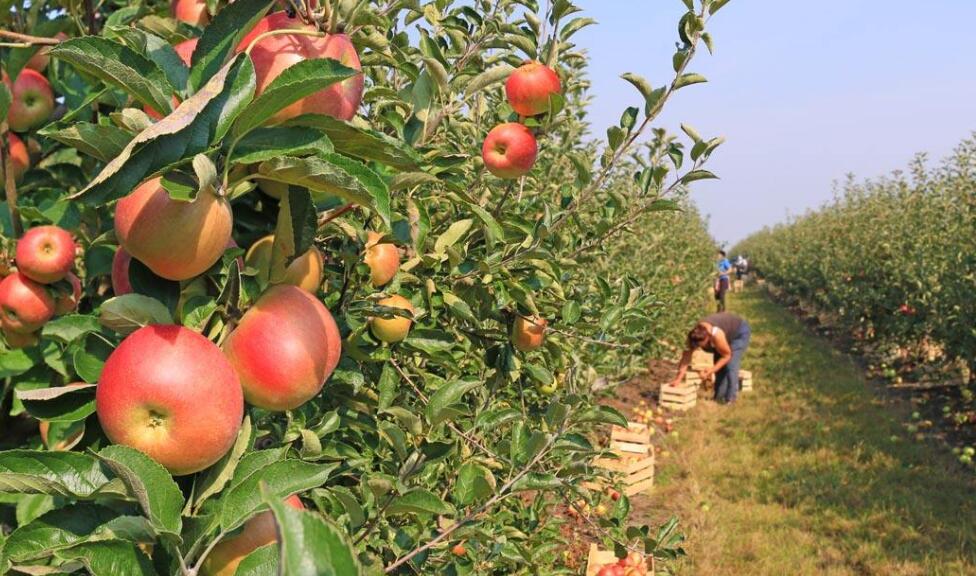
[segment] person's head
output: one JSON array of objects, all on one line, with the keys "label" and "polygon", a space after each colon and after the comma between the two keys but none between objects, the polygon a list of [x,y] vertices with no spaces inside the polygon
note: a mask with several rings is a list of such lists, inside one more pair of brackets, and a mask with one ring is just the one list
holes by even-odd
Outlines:
[{"label": "person's head", "polygon": [[697,350],[709,345],[711,339],[711,335],[708,329],[703,324],[698,324],[689,332],[687,338],[688,348],[691,350]]},{"label": "person's head", "polygon": [[726,251],[722,250],[719,250],[718,253],[718,257],[719,259],[723,259],[726,258],[727,254]]}]

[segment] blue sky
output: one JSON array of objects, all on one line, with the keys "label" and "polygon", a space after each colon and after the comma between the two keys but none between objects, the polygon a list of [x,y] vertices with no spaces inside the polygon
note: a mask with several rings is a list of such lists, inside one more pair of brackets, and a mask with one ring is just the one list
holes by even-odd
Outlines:
[{"label": "blue sky", "polygon": [[[718,241],[732,243],[763,227],[822,204],[833,196],[832,183],[852,172],[859,177],[874,177],[905,166],[916,152],[929,152],[931,158],[941,158],[976,128],[976,35],[971,31],[976,19],[976,0],[816,0],[732,0],[709,24],[716,43],[716,55],[702,54],[690,68],[709,77],[709,83],[683,89],[659,120],[661,125],[677,131],[680,121],[689,123],[705,136],[723,135],[728,139],[709,163],[722,180],[695,183],[694,199],[710,219],[712,233]],[[600,23],[578,33],[575,40],[590,53],[594,101],[590,116],[595,134],[604,134],[607,126],[617,122],[623,109],[637,100],[636,91],[618,76],[626,70],[641,74],[657,86],[670,79],[677,20],[684,8],[680,0],[578,0],[577,4]]]}]

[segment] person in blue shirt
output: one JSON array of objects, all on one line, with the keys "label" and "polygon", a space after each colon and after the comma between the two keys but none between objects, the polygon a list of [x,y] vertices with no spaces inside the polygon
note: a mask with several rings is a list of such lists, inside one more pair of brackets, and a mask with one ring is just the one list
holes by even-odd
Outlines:
[{"label": "person in blue shirt", "polygon": [[728,259],[725,251],[721,249],[718,253],[718,275],[715,285],[715,297],[718,303],[717,312],[723,312],[726,308],[726,295],[730,286],[730,273],[732,269],[732,264]]}]

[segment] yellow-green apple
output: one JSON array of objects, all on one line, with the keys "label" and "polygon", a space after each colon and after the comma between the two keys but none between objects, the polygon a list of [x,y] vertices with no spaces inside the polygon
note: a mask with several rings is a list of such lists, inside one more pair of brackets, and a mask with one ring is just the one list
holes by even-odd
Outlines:
[{"label": "yellow-green apple", "polygon": [[[246,556],[259,547],[278,541],[276,524],[273,515],[270,511],[264,511],[245,522],[242,531],[238,535],[221,540],[213,549],[203,563],[201,576],[234,576],[238,566]],[[297,495],[293,495],[285,499],[285,503],[295,509],[301,510],[305,508]]]},{"label": "yellow-green apple", "polygon": [[37,332],[22,334],[10,331],[3,327],[2,330],[4,338],[9,348],[14,349],[19,349],[32,347],[38,344],[39,340]]},{"label": "yellow-green apple", "polygon": [[[361,70],[361,64],[355,48],[348,36],[344,34],[329,34],[321,37],[298,34],[282,34],[264,37],[251,47],[250,55],[255,71],[257,83],[256,97],[260,95],[284,70],[297,63],[309,59],[331,58],[352,69]],[[271,121],[278,122],[306,113],[325,114],[343,120],[349,120],[354,117],[362,100],[364,79],[361,73],[303,98],[276,113]],[[259,22],[238,46],[238,51],[246,51],[258,37],[269,31],[295,29],[308,31],[315,29],[296,18],[289,17],[288,12],[280,11],[268,15]]]},{"label": "yellow-green apple", "polygon": [[206,0],[172,0],[170,5],[172,16],[179,21],[198,27],[205,27],[210,21],[210,15],[207,9],[207,4]]},{"label": "yellow-green apple", "polygon": [[[315,295],[322,282],[324,274],[324,262],[321,252],[313,245],[302,255],[292,261],[287,267],[279,283],[297,286]],[[255,242],[247,252],[244,261],[245,265],[257,269],[260,277],[270,281],[272,258],[272,252],[274,241],[274,235],[268,235]]]},{"label": "yellow-green apple", "polygon": [[8,78],[4,77],[11,94],[11,101],[7,116],[8,125],[10,129],[19,132],[27,131],[45,124],[52,114],[54,107],[54,97],[48,80],[41,74],[35,70],[24,68],[18,75],[11,85]]},{"label": "yellow-green apple", "polygon": [[108,356],[96,389],[96,412],[103,431],[112,442],[140,450],[164,466],[174,475],[186,475],[205,469],[221,458],[234,445],[242,420],[244,407],[242,389],[237,375],[217,346],[198,333],[177,325],[150,325],[133,332]]},{"label": "yellow-green apple", "polygon": [[28,334],[37,330],[53,317],[55,312],[55,301],[42,284],[33,281],[18,271],[9,275],[0,282],[0,322],[6,331],[21,334]]},{"label": "yellow-green apple", "polygon": [[397,273],[400,263],[400,255],[396,246],[391,243],[380,243],[383,234],[371,231],[367,235],[366,251],[364,261],[370,269],[371,275],[371,281],[374,287],[380,287],[391,281]]},{"label": "yellow-green apple", "polygon": [[18,240],[15,258],[18,270],[30,279],[43,284],[49,284],[65,278],[73,266],[76,247],[75,243],[70,233],[62,228],[52,225],[45,225],[32,228],[26,232],[22,238]]},{"label": "yellow-green apple", "polygon": [[[198,43],[199,38],[193,38],[179,43],[173,46],[174,50],[181,59],[187,66],[191,65],[192,55]],[[162,119],[163,115],[148,105],[143,107],[144,112],[154,120]],[[174,95],[172,98],[172,105],[174,109],[180,104],[180,99]]]},{"label": "yellow-green apple", "polygon": [[131,256],[121,245],[115,252],[112,263],[111,278],[113,293],[118,296],[130,293],[133,291],[129,277],[129,269],[131,261]]},{"label": "yellow-green apple", "polygon": [[533,116],[547,112],[550,107],[550,96],[561,93],[561,84],[559,78],[551,68],[539,62],[527,62],[511,73],[506,82],[506,94],[510,105],[520,116]]},{"label": "yellow-green apple", "polygon": [[494,175],[500,178],[511,179],[517,178],[529,172],[535,163],[538,151],[536,139],[530,130],[521,123],[503,123],[493,128],[487,136],[483,144],[482,157],[486,168]]},{"label": "yellow-green apple", "polygon": [[337,326],[330,312],[320,301],[303,289],[287,284],[270,287],[244,315],[223,344],[223,351],[239,376],[247,402],[261,408],[278,411],[288,410],[300,406],[318,394],[338,363],[341,353],[341,337]]},{"label": "yellow-green apple", "polygon": [[[50,58],[49,55],[51,48],[50,46],[42,46],[30,58],[25,65],[26,68],[32,69],[38,72],[44,72],[49,63]],[[63,32],[59,32],[53,37],[60,41],[68,40],[68,36]]]},{"label": "yellow-green apple", "polygon": [[81,280],[74,274],[69,272],[65,279],[70,285],[70,292],[63,292],[58,295],[55,300],[55,315],[61,315],[66,314],[76,310],[80,302],[82,291]]},{"label": "yellow-green apple", "polygon": [[157,177],[143,182],[131,193],[118,202],[115,215],[115,232],[121,244],[131,256],[139,260],[157,275],[170,280],[184,280],[200,275],[220,259],[231,237],[233,217],[230,205],[224,197],[203,190],[193,201],[173,200],[161,184],[161,179]]},{"label": "yellow-green apple", "polygon": [[[396,343],[405,339],[412,325],[412,318],[400,316],[394,316],[390,318],[372,317],[368,320],[373,333],[379,340],[388,343]],[[412,303],[405,297],[398,295],[395,295],[379,300],[378,305],[406,310],[412,315],[414,311]]]},{"label": "yellow-green apple", "polygon": [[19,180],[22,176],[30,167],[30,157],[27,147],[24,143],[17,135],[12,132],[8,132],[7,138],[8,148],[8,161],[10,162],[15,180]]},{"label": "yellow-green apple", "polygon": [[511,333],[511,341],[514,347],[519,350],[525,352],[531,351],[540,347],[544,342],[547,320],[538,316],[526,317],[519,315],[516,319],[512,326]]}]

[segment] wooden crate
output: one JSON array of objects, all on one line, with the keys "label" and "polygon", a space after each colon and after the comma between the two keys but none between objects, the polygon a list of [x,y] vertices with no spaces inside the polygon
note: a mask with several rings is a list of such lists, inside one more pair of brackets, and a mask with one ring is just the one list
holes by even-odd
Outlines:
[{"label": "wooden crate", "polygon": [[753,391],[753,377],[751,371],[741,370],[740,369],[739,376],[742,391]]},{"label": "wooden crate", "polygon": [[662,385],[660,393],[660,406],[675,410],[687,410],[692,408],[696,405],[697,399],[698,385],[693,385],[683,384],[678,386]]},{"label": "wooden crate", "polygon": [[651,435],[650,430],[647,424],[635,422],[628,422],[627,427],[613,426],[611,432],[611,441],[628,442],[647,445],[651,444]]},{"label": "wooden crate", "polygon": [[[601,550],[598,545],[591,543],[588,556],[586,568],[586,576],[596,576],[603,567],[609,564],[614,564],[619,560],[613,551]],[[647,571],[647,576],[654,576],[655,572],[654,557],[648,556],[649,565]]]},{"label": "wooden crate", "polygon": [[733,292],[742,292],[744,289],[744,281],[742,280],[734,280],[733,283]]},{"label": "wooden crate", "polygon": [[640,423],[628,422],[627,428],[614,426],[611,432],[611,440],[609,448],[617,458],[595,458],[594,466],[623,475],[622,481],[625,495],[630,496],[646,491],[653,486],[655,454],[648,425]]},{"label": "wooden crate", "polygon": [[698,370],[712,368],[714,365],[714,355],[701,349],[700,349],[693,352],[689,366],[691,370],[697,371]]}]

